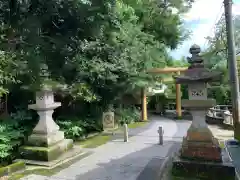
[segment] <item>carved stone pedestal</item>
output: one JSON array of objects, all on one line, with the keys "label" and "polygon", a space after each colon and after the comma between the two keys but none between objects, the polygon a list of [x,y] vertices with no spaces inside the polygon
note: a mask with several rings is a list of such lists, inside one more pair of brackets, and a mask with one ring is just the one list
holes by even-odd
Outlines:
[{"label": "carved stone pedestal", "polygon": [[34,164],[46,166],[52,166],[65,159],[72,157],[75,153],[81,154],[79,149],[73,149],[73,139],[64,139],[64,132],[60,131],[58,126],[52,118],[52,114],[57,107],[61,106],[62,103],[54,102],[53,93],[52,91],[41,91],[36,93],[36,104],[30,105],[29,104],[29,108],[36,110],[39,116],[39,122],[33,130],[33,134],[28,137],[28,140],[25,145],[20,148],[20,152],[23,159],[27,164]]},{"label": "carved stone pedestal", "polygon": [[183,106],[191,112],[193,119],[191,126],[188,130],[187,135],[183,140],[181,152],[181,157],[183,158],[195,160],[211,161],[222,162],[221,154],[221,150],[218,142],[214,137],[212,133],[208,127],[205,120],[205,114],[207,109],[215,105],[215,100],[211,99],[207,99],[207,94],[206,89],[204,84],[197,84],[189,85],[189,100],[183,100]]},{"label": "carved stone pedestal", "polygon": [[224,150],[222,153],[222,157],[223,161],[221,162],[212,162],[196,160],[190,160],[183,158],[180,157],[182,156],[178,154],[173,157],[172,172],[173,176],[179,177],[183,177],[180,179],[195,179],[216,180],[235,180],[235,169],[226,152]]},{"label": "carved stone pedestal", "polygon": [[186,139],[188,138],[184,138],[183,141],[181,152],[181,157],[186,159],[193,160],[209,161],[216,162],[222,162],[221,149],[219,146],[219,145],[217,140],[213,138],[213,140],[211,141],[190,141]]}]

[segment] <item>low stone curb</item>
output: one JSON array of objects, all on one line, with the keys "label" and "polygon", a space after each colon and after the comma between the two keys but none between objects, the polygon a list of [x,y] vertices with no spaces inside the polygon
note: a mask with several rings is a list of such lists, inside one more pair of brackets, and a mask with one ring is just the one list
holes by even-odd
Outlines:
[{"label": "low stone curb", "polygon": [[[232,158],[231,154],[228,149],[229,148],[227,144],[228,140],[224,141],[224,144],[225,150],[228,155],[231,162],[233,163],[234,161]],[[240,180],[240,175],[236,167],[235,168],[236,176],[236,180]],[[232,146],[234,146],[233,144]]]},{"label": "low stone curb", "polygon": [[30,175],[29,175],[25,177],[21,178],[21,180],[59,180],[59,178],[48,177],[46,176],[32,174]]},{"label": "low stone curb", "polygon": [[144,169],[139,175],[136,180],[160,180],[162,176],[166,166],[167,166],[169,159],[169,157],[168,157],[164,159],[156,158],[154,158],[148,163]]},{"label": "low stone curb", "polygon": [[26,167],[26,166],[25,162],[21,161],[17,162],[14,162],[14,163],[4,167],[0,168],[0,180],[1,178],[1,177],[8,176],[18,171],[24,170]]},{"label": "low stone curb", "polygon": [[[53,169],[61,167],[60,168],[60,170],[59,171],[63,169],[67,168],[72,164],[93,154],[94,153],[89,151],[84,154],[82,154],[77,157],[71,158],[73,159],[68,159],[60,164],[57,165],[53,167],[49,167],[37,166],[33,168],[28,169],[28,168],[25,170],[37,170],[46,169],[56,171]],[[34,174],[29,174],[19,179],[22,180],[57,180],[61,179],[63,180],[63,178],[50,176],[46,176]],[[54,174],[58,172],[57,170],[56,172],[52,174]],[[62,166],[64,167],[62,169],[61,165]],[[12,180],[14,179],[9,178]],[[64,180],[66,180],[65,177]],[[65,167],[66,166],[68,167]]]},{"label": "low stone curb", "polygon": [[147,165],[142,172],[141,172],[136,180],[160,180],[162,179],[164,175],[166,170],[171,163],[173,158],[174,154],[178,152],[180,148],[181,143],[174,143],[171,148],[170,148],[167,156],[163,159],[157,158],[153,158]]},{"label": "low stone curb", "polygon": [[16,159],[15,162],[19,162],[23,161],[24,162],[28,165],[37,165],[43,167],[54,168],[69,161],[76,159],[88,153],[92,153],[89,151],[84,150],[78,146],[72,146],[74,147],[70,150],[64,153],[56,159],[55,160],[47,161],[36,160],[20,159]]},{"label": "low stone curb", "polygon": [[96,136],[100,135],[102,132],[93,132],[95,133],[90,133],[86,135],[83,137],[77,139],[77,141],[83,141]]}]

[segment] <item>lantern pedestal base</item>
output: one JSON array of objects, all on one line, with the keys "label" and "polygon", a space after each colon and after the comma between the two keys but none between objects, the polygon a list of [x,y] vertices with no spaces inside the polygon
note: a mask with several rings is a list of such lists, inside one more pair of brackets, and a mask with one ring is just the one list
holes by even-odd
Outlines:
[{"label": "lantern pedestal base", "polygon": [[222,161],[221,154],[221,149],[219,146],[218,140],[214,138],[214,137],[208,127],[199,127],[197,128],[193,126],[193,123],[188,130],[187,135],[187,136],[183,138],[183,141],[181,151],[181,157],[185,159],[209,161],[220,162]]},{"label": "lantern pedestal base", "polygon": [[[65,139],[53,145],[48,147],[36,146],[24,146],[20,147],[20,153],[23,161],[27,163],[28,164],[33,164],[49,166],[46,164],[54,164],[50,162],[54,162],[65,155],[65,153],[71,152],[71,151],[73,147],[73,140],[69,139]],[[66,159],[61,159],[64,160]]]},{"label": "lantern pedestal base", "polygon": [[217,162],[222,162],[221,149],[218,145],[218,144],[217,140],[213,138],[213,141],[201,141],[195,142],[197,141],[190,141],[186,139],[188,138],[184,138],[183,141],[181,152],[181,157],[186,159],[193,160],[197,160]]},{"label": "lantern pedestal base", "polygon": [[[180,154],[173,157],[172,172],[173,175],[177,177],[186,177],[186,179],[191,178],[202,178],[207,179],[226,180],[235,180],[235,169],[229,158],[224,158],[222,157],[223,162],[208,162],[204,161],[188,160],[182,158],[181,159]],[[226,152],[222,154],[227,157],[226,153]]]},{"label": "lantern pedestal base", "polygon": [[193,126],[191,126],[188,131],[187,136],[183,138],[182,147],[179,153],[173,159],[173,166],[172,171],[174,176],[187,177],[201,178],[223,180],[235,180],[235,169],[230,160],[227,153],[226,153],[225,149],[221,149],[219,146],[218,140],[213,137],[211,131],[206,127],[197,128]]},{"label": "lantern pedestal base", "polygon": [[62,131],[56,131],[55,133],[47,134],[42,134],[34,133],[28,137],[28,142],[27,140],[26,145],[34,146],[45,147],[49,147],[63,140],[64,140],[64,132]]}]

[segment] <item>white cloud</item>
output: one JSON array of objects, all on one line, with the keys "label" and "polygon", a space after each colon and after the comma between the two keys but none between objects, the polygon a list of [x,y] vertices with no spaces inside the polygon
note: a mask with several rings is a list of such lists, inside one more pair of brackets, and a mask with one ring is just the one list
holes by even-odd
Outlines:
[{"label": "white cloud", "polygon": [[[189,12],[183,16],[183,20],[184,19],[186,23],[197,22],[199,22],[190,28],[191,31],[192,29],[192,34],[190,39],[186,41],[176,50],[171,53],[175,58],[181,58],[179,57],[184,56],[188,55],[188,50],[192,44],[196,44],[200,45],[202,49],[206,48],[206,39],[204,39],[208,36],[212,36],[214,32],[214,28],[215,24],[220,18],[224,10],[223,4],[223,0],[197,0],[193,5],[193,6]],[[233,14],[240,14],[240,3],[235,3],[233,6]]]},{"label": "white cloud", "polygon": [[215,16],[211,16],[218,14],[219,11],[222,4],[222,0],[210,0],[212,1],[206,0],[197,0],[193,5],[190,11],[185,15],[184,14],[184,19],[187,21],[203,19],[209,19],[207,20],[215,19]]}]

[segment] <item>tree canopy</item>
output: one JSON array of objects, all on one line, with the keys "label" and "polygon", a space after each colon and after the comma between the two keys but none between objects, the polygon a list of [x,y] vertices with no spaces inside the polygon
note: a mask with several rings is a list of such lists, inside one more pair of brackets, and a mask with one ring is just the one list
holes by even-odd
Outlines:
[{"label": "tree canopy", "polygon": [[[37,0],[21,1],[16,0],[10,1],[1,0],[1,8],[0,15],[1,29],[0,34],[2,51],[8,56],[7,61],[12,59],[14,65],[11,70],[5,72],[16,72],[8,75],[10,80],[13,75],[21,86],[36,87],[41,83],[40,73],[42,64],[47,65],[51,81],[62,85],[65,89],[65,93],[70,95],[75,99],[82,99],[88,102],[103,100],[108,102],[112,101],[126,92],[144,86],[151,81],[152,77],[146,74],[146,69],[153,67],[163,67],[167,65],[166,59],[168,58],[167,48],[175,48],[187,37],[188,33],[184,28],[180,15],[188,10],[192,2],[179,0],[170,1],[148,0],[77,0],[69,1],[55,0],[41,1]],[[5,83],[2,84],[4,88]]]},{"label": "tree canopy", "polygon": [[[203,54],[205,59],[205,64],[210,68],[219,71],[223,72],[223,78],[221,82],[216,86],[215,87],[213,83],[212,92],[214,92],[214,97],[219,96],[215,98],[217,98],[219,103],[229,103],[230,101],[229,77],[228,68],[227,46],[226,27],[224,15],[216,24],[214,35],[213,37],[209,37],[207,38],[209,46]],[[234,19],[234,31],[235,43],[237,52],[239,52],[240,44],[240,16],[235,16]],[[239,62],[238,65],[239,67]]]}]

